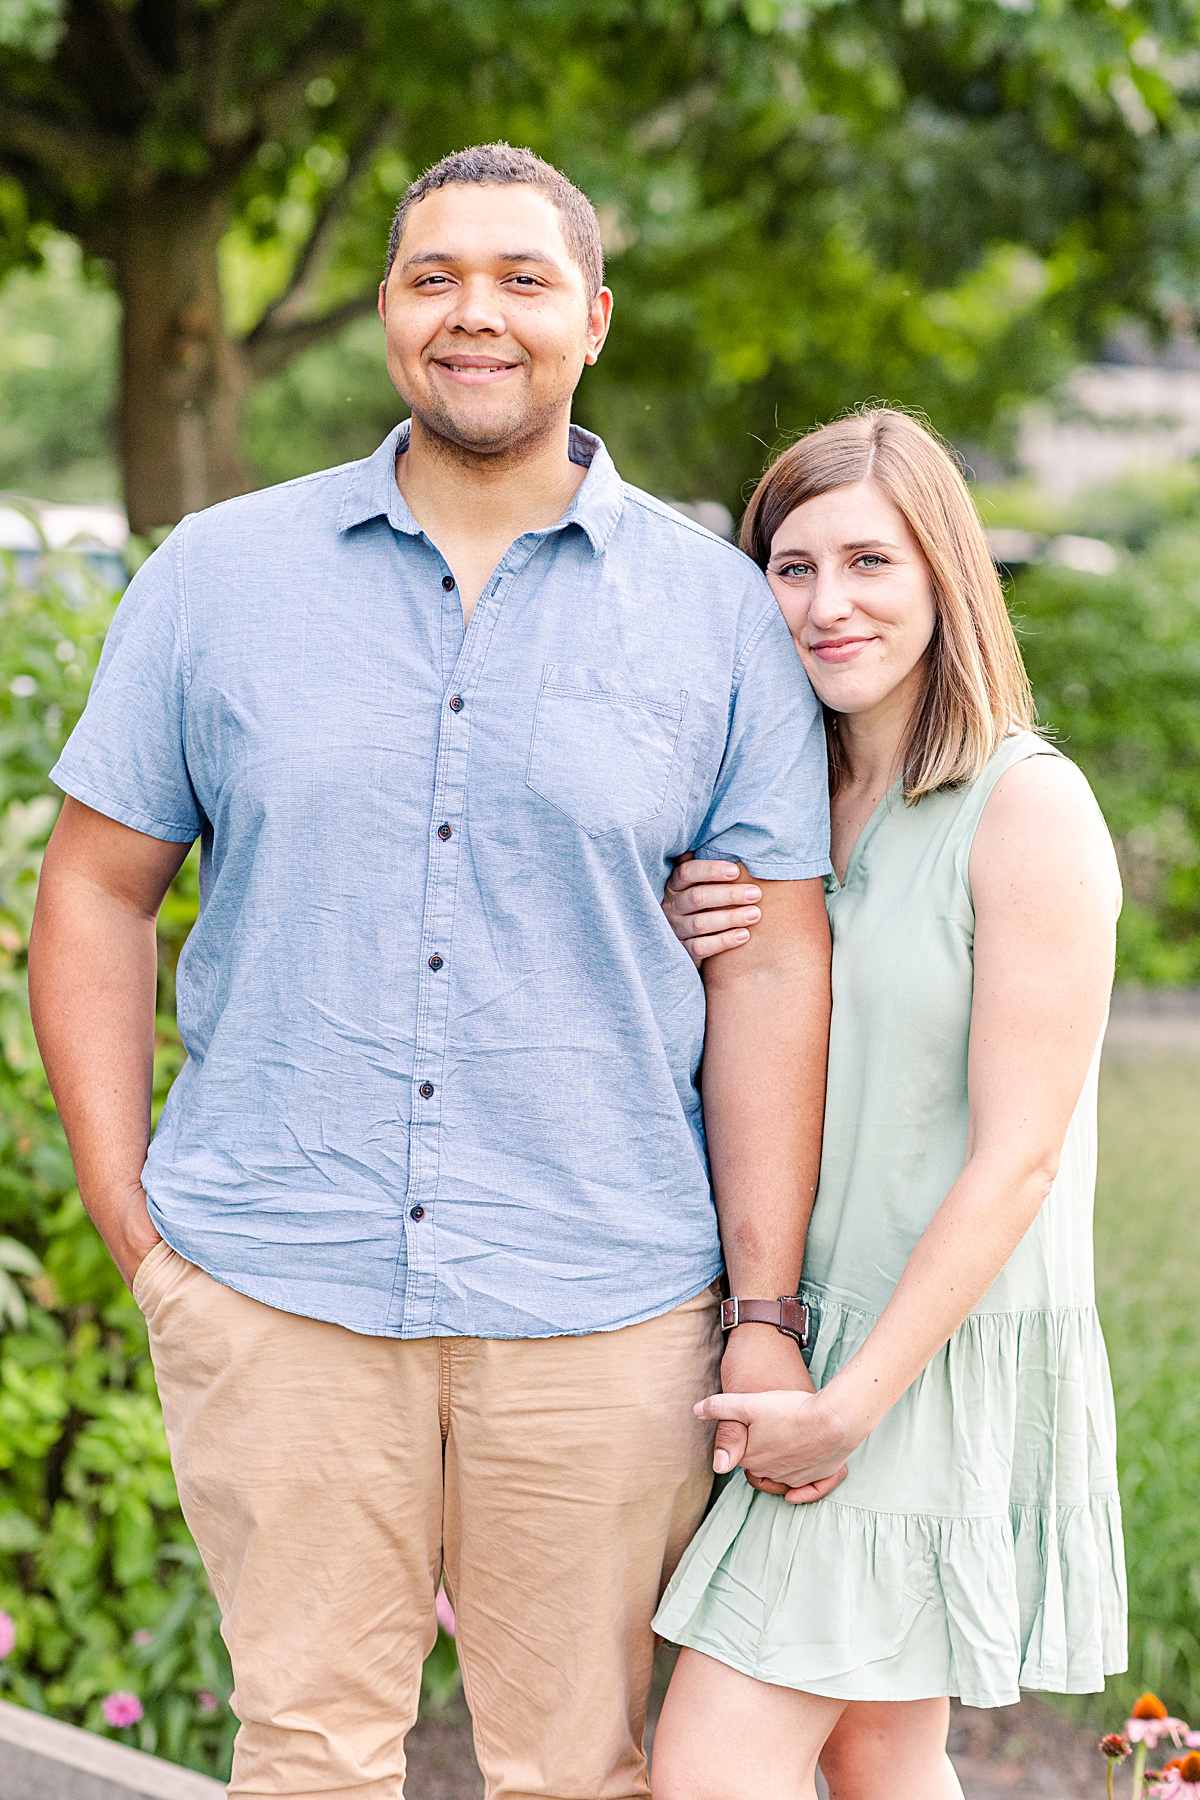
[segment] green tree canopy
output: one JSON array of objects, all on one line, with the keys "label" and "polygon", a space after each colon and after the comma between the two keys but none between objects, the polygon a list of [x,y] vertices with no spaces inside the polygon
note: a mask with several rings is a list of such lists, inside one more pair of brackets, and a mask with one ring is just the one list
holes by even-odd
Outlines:
[{"label": "green tree canopy", "polygon": [[130,516],[143,531],[247,483],[238,440],[249,388],[371,305],[390,211],[409,176],[451,147],[497,135],[532,145],[577,178],[601,208],[619,307],[616,333],[581,395],[582,416],[603,428],[632,475],[668,491],[736,495],[775,436],[875,393],[922,406],[960,439],[980,441],[1019,399],[1050,381],[1121,314],[1190,327],[1196,306],[1200,215],[1195,146],[1200,59],[1189,0],[523,0],[0,0],[0,244],[9,262],[35,254],[39,226],[67,230],[111,269],[123,312],[121,443]]}]

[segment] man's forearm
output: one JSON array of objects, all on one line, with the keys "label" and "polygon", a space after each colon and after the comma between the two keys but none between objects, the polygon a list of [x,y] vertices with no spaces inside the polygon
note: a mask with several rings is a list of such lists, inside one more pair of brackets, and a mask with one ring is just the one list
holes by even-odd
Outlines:
[{"label": "man's forearm", "polygon": [[81,1196],[126,1281],[157,1236],[146,1212],[140,1179],[149,1141],[157,967],[154,918],[70,869],[48,852],[30,950],[30,1003],[39,1046],[71,1150]]},{"label": "man's forearm", "polygon": [[731,1293],[766,1298],[796,1292],[819,1169],[829,1022],[829,977],[827,947],[818,940],[796,944],[765,965],[741,970],[729,966],[740,952],[717,959],[707,979],[707,1021],[702,1086],[709,1157]]}]

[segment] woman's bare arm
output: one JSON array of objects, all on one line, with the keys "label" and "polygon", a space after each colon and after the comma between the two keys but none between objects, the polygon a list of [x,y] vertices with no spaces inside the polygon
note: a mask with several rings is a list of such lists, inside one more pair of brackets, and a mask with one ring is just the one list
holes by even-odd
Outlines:
[{"label": "woman's bare arm", "polygon": [[82,1199],[127,1284],[159,1235],[149,1219],[140,1177],[149,1144],[157,970],[155,921],[166,892],[190,846],[164,842],[126,827],[68,797],[45,853],[29,952],[30,1005],[38,1043],[71,1150]]}]

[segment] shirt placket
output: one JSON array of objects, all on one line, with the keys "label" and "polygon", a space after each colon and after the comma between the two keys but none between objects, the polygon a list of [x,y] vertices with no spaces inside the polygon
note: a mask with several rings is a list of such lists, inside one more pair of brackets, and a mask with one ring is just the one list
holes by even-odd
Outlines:
[{"label": "shirt placket", "polygon": [[[438,1186],[444,1125],[447,1028],[453,976],[455,903],[467,801],[467,778],[474,698],[507,591],[538,545],[534,535],[514,542],[480,595],[443,688],[429,830],[429,855],[423,907],[411,1105],[409,1176],[404,1213],[406,1259],[403,1290],[394,1297],[389,1327],[406,1337],[427,1334],[435,1327],[438,1294],[437,1265]],[[439,556],[444,602],[461,608],[461,599],[448,568]],[[444,642],[451,642],[452,623],[443,619]]]}]

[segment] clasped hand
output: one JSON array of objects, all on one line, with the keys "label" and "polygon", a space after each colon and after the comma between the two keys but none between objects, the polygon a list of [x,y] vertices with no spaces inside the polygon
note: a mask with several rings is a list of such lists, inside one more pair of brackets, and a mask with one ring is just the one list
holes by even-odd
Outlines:
[{"label": "clasped hand", "polygon": [[694,1407],[697,1417],[723,1422],[720,1446],[714,1454],[714,1468],[721,1474],[740,1464],[748,1476],[776,1485],[769,1491],[782,1491],[787,1501],[800,1504],[824,1497],[846,1477],[845,1458],[856,1448],[862,1437],[843,1419],[824,1393],[795,1390],[713,1394]]}]

